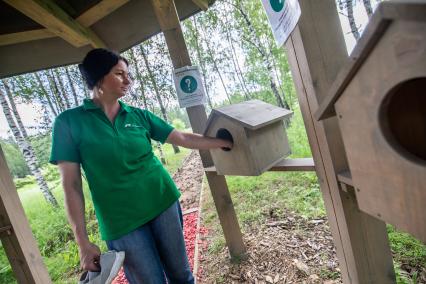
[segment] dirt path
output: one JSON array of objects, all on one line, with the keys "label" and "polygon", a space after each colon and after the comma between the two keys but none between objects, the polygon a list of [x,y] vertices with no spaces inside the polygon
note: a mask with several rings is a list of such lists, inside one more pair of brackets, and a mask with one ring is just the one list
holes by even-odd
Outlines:
[{"label": "dirt path", "polygon": [[199,195],[204,172],[203,171],[201,160],[199,156],[198,151],[192,151],[184,160],[181,167],[174,173],[173,178],[178,187],[181,191],[182,195],[180,199],[181,205],[183,211],[194,208],[197,208],[199,204]]}]

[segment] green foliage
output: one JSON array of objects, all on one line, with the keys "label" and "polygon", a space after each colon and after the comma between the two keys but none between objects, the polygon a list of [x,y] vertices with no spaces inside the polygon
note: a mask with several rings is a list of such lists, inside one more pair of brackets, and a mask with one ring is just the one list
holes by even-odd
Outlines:
[{"label": "green foliage", "polygon": [[298,106],[293,109],[294,113],[290,121],[290,127],[287,128],[287,135],[289,140],[290,148],[292,152],[291,158],[305,158],[312,157],[311,151],[307,137],[306,131],[302,117],[302,115],[299,107]]},{"label": "green foliage", "polygon": [[47,165],[49,160],[51,147],[51,135],[50,130],[49,132],[43,135],[31,136],[29,140],[35,152],[36,157],[39,165],[41,167]]},{"label": "green foliage", "polygon": [[[8,166],[11,172],[13,177],[18,178],[23,178],[30,174],[29,168],[27,166],[23,156],[20,150],[16,144],[8,141],[0,140],[0,144],[4,152]],[[29,141],[33,147],[39,166],[44,166],[48,164],[50,154],[51,142],[51,137],[50,132],[48,134],[29,137]]]},{"label": "green foliage", "polygon": [[14,181],[16,189],[20,189],[28,185],[34,185],[36,182],[36,180],[34,176],[29,175],[27,176],[22,178],[18,178],[14,179]]},{"label": "green foliage", "polygon": [[20,178],[24,177],[30,173],[28,168],[22,155],[22,154],[16,144],[13,144],[9,142],[5,141],[0,141],[0,144],[3,151],[5,155],[6,161],[13,177],[17,177]]},{"label": "green foliage", "polygon": [[173,120],[172,123],[173,127],[178,130],[183,130],[187,127],[185,127],[185,123],[181,120],[177,118]]},{"label": "green foliage", "polygon": [[396,261],[407,264],[411,266],[419,265],[422,267],[426,267],[426,246],[416,239],[410,235],[406,233],[401,232],[397,230],[392,226],[388,224],[387,229],[392,251],[394,252],[394,257]]}]

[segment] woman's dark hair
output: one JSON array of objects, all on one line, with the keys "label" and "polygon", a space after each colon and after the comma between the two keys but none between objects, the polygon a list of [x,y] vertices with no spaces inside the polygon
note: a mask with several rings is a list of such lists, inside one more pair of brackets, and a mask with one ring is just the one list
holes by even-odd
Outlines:
[{"label": "woman's dark hair", "polygon": [[81,73],[89,89],[92,90],[104,76],[108,74],[113,67],[122,59],[128,66],[128,61],[123,57],[119,54],[113,51],[106,49],[102,48],[98,48],[92,50],[88,52],[84,59],[82,63],[78,65]]}]

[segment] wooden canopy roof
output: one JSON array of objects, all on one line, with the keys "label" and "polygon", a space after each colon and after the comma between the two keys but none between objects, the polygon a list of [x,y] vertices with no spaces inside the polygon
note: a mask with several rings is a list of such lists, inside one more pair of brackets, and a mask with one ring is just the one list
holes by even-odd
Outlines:
[{"label": "wooden canopy roof", "polygon": [[[121,52],[139,43],[160,32],[160,27],[152,7],[151,0],[11,0],[0,1],[0,78],[8,77],[28,72],[80,62],[86,53],[91,49],[97,47],[106,47]],[[187,18],[212,4],[215,0],[175,0],[176,7],[180,20]]]}]

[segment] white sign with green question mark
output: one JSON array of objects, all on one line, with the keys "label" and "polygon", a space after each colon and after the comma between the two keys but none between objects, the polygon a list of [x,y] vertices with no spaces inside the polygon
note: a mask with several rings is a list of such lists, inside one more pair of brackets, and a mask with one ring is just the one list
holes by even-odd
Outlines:
[{"label": "white sign with green question mark", "polygon": [[277,44],[280,48],[283,45],[295,27],[296,26],[301,14],[301,11],[298,0],[261,0],[269,21],[271,28],[273,34]]},{"label": "white sign with green question mark", "polygon": [[202,82],[201,75],[197,66],[186,66],[181,68],[174,70],[174,78],[175,86],[177,93],[180,107],[183,108],[189,107],[197,105],[201,105],[206,103],[204,86]]}]

